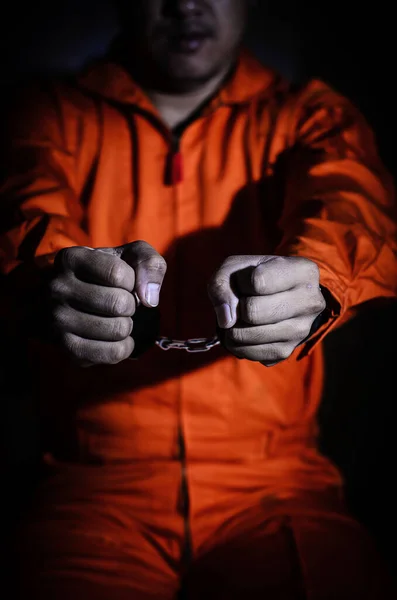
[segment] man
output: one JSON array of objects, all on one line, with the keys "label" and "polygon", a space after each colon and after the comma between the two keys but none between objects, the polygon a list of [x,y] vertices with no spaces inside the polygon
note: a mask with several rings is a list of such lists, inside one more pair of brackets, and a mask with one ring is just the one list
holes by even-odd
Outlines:
[{"label": "man", "polygon": [[[378,297],[396,297],[396,246],[392,183],[378,158],[371,132],[353,106],[319,81],[294,90],[240,48],[248,11],[245,0],[140,0],[121,6],[124,34],[107,57],[72,81],[43,86],[25,95],[27,107],[9,119],[9,141],[3,161],[1,266],[9,281],[4,291],[3,316],[13,333],[29,337],[33,381],[42,425],[43,463],[48,474],[38,488],[33,505],[16,536],[16,565],[22,597],[61,600],[175,598],[181,590],[190,598],[352,599],[395,598],[391,582],[365,533],[345,511],[340,473],[317,449],[316,413],[321,397],[323,374],[321,338],[351,315],[353,307]],[[160,309],[160,335],[181,340],[206,336],[208,343],[187,342],[188,350],[211,348],[208,352],[163,351],[154,344],[143,354],[135,333],[140,329],[149,337]]]}]

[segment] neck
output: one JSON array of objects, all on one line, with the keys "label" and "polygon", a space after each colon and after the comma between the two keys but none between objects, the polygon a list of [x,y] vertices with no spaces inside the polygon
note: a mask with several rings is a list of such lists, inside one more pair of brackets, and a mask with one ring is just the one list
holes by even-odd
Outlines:
[{"label": "neck", "polygon": [[146,92],[157,109],[163,120],[171,130],[186,120],[202,105],[214,95],[221,86],[230,69],[230,64],[225,69],[203,85],[199,89],[181,94],[159,92],[155,90],[146,89]]}]

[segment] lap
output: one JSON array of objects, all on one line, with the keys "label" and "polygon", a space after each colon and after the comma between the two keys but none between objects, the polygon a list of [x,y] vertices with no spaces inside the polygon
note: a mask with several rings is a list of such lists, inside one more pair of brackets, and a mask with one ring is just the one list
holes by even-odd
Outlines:
[{"label": "lap", "polygon": [[[157,480],[143,494],[141,477],[134,486],[131,475],[106,481],[101,471],[98,480],[88,486],[86,478],[80,489],[67,481],[45,502],[39,502],[41,508],[23,529],[23,534],[16,539],[15,568],[12,574],[13,589],[21,588],[19,597],[17,591],[12,597],[46,600],[126,600],[130,598],[137,600],[174,600],[178,595],[182,577],[181,568],[184,538],[183,518],[177,512],[178,478],[169,476],[165,483]],[[193,542],[198,526],[206,534],[196,536],[200,541],[199,547],[194,546],[194,558],[183,581],[187,599],[231,600],[268,598],[272,600],[363,600],[380,598],[387,600],[396,598],[385,570],[370,539],[364,530],[339,508],[333,509],[327,499],[321,509],[311,496],[312,510],[307,510],[307,499],[269,504],[268,498],[241,493],[226,503],[230,510],[226,518],[223,504],[215,500],[210,511],[202,511],[203,526],[192,520]]]},{"label": "lap", "polygon": [[[352,521],[342,519],[295,516],[276,516],[256,525],[253,530],[246,529],[212,542],[211,547],[201,552],[195,557],[184,582],[186,600],[235,600],[267,598],[271,600],[371,600],[380,598],[387,600],[397,598],[389,586],[388,575],[366,533]],[[180,581],[177,564],[172,565],[155,544],[155,540],[136,534],[136,551],[131,550],[135,545],[122,549],[103,539],[66,536],[50,543],[47,536],[45,551],[33,542],[30,553],[25,550],[21,563],[24,569],[13,580],[21,584],[19,600],[28,597],[32,600],[128,600],[132,598],[139,600],[175,600],[178,596]]]},{"label": "lap", "polygon": [[[13,565],[13,580],[19,587],[19,595],[14,595],[20,600],[27,597],[31,600],[126,600],[132,598],[139,600],[170,600],[174,598],[179,586],[176,557],[172,557],[172,552],[164,551],[165,542],[155,540],[157,536],[148,534],[144,528],[138,528],[129,532],[128,541],[118,539],[107,533],[93,532],[88,535],[86,531],[68,531],[60,528],[51,532],[34,532],[42,538],[27,540],[25,531],[23,543],[15,549]],[[172,548],[172,540],[168,541]]]},{"label": "lap", "polygon": [[172,465],[151,471],[148,467],[138,465],[131,470],[126,467],[63,469],[50,476],[41,483],[32,501],[31,509],[25,514],[13,536],[9,551],[11,583],[15,599],[44,600],[147,600],[151,599],[170,600],[175,597],[180,584],[179,568],[183,530],[183,519],[175,510],[180,472]]},{"label": "lap", "polygon": [[281,600],[371,600],[375,599],[390,600],[397,598],[396,589],[371,540],[361,526],[347,516],[325,515],[313,515],[307,516],[296,514],[261,519],[259,514],[248,520],[251,525],[242,522],[240,527],[234,523],[231,536],[224,530],[220,538],[215,539],[202,549],[186,579],[186,585],[189,599],[228,600],[258,599]]}]

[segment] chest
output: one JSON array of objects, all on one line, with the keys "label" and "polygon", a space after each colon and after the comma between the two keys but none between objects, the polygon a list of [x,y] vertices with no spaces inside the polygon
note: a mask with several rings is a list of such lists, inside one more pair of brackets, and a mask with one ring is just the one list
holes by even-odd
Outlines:
[{"label": "chest", "polygon": [[[271,254],[279,238],[276,215],[280,208],[280,192],[275,182],[269,152],[272,141],[266,109],[244,110],[239,107],[221,109],[205,118],[198,119],[186,129],[176,145],[165,131],[140,114],[125,115],[109,109],[104,114],[91,184],[87,198],[87,227],[92,247],[117,246],[141,239],[152,245],[166,260],[168,267],[162,294],[162,306],[167,306],[167,314],[183,314],[184,306],[194,307],[197,318],[213,325],[213,312],[208,302],[207,284],[212,274],[228,256],[242,254]],[[179,176],[173,180],[168,176],[176,153],[178,158]],[[199,330],[192,321],[190,309],[189,320],[194,331]]]},{"label": "chest", "polygon": [[94,246],[116,246],[141,238],[163,253],[176,240],[191,238],[207,239],[207,245],[222,244],[226,252],[263,253],[266,247],[274,243],[275,233],[274,226],[280,192],[275,184],[270,155],[272,143],[271,118],[266,105],[247,107],[223,107],[193,122],[177,140],[152,118],[136,112],[125,113],[108,106],[103,107],[97,146],[86,197],[87,228]]}]

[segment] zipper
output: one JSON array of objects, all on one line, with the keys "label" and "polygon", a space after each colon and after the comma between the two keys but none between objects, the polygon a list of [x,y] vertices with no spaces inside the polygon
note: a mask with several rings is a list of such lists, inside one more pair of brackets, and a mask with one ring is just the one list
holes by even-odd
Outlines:
[{"label": "zipper", "polygon": [[[187,472],[186,449],[182,423],[182,414],[181,395],[179,390],[178,411],[178,430],[177,435],[178,457],[181,468],[181,481],[180,486],[179,509],[183,520],[184,530],[184,537],[181,558],[182,568],[185,572],[191,563],[193,557],[191,527],[190,526],[190,503]],[[178,195],[177,185],[183,181],[183,160],[180,148],[180,135],[171,131],[169,152],[168,154],[165,167],[165,185],[173,186],[176,200]],[[176,271],[178,274],[179,269],[180,257],[176,256]],[[179,319],[177,315],[177,330],[179,327]],[[174,234],[177,236],[177,227]]]},{"label": "zipper", "polygon": [[184,177],[183,168],[183,159],[182,154],[180,150],[180,137],[172,133],[170,143],[170,149],[166,160],[165,171],[165,184],[168,186],[174,186],[182,182]]},{"label": "zipper", "polygon": [[178,435],[179,458],[181,465],[181,477],[180,500],[180,509],[182,514],[184,525],[184,541],[182,551],[182,567],[186,570],[191,564],[193,557],[192,536],[189,518],[190,514],[190,502],[188,486],[187,474],[186,455],[185,442],[181,425],[179,425]]}]

